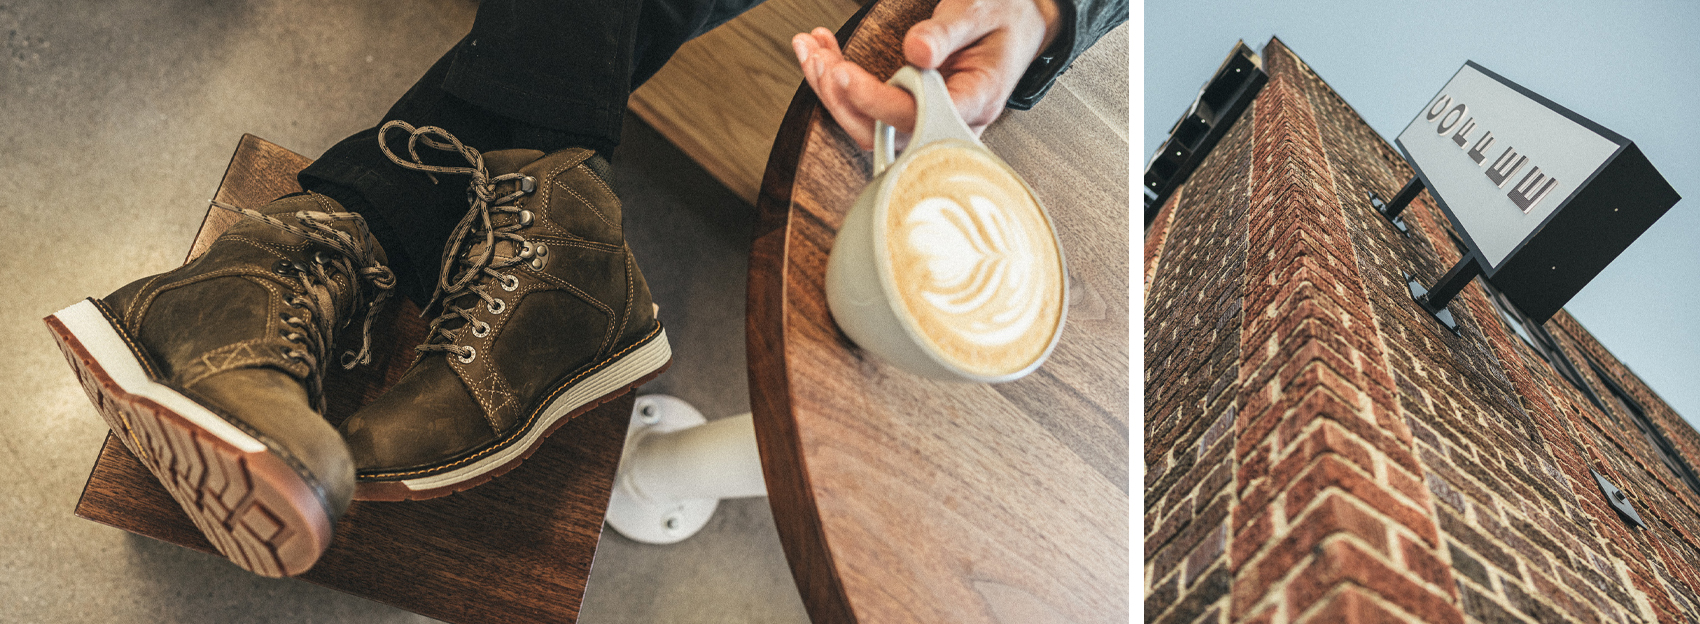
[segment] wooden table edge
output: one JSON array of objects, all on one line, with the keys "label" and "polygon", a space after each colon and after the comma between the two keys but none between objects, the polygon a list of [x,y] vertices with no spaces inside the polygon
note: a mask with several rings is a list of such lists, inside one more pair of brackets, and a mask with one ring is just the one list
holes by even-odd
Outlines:
[{"label": "wooden table edge", "polygon": [[[786,255],[796,166],[814,129],[813,118],[823,113],[819,98],[805,82],[797,90],[780,125],[764,174],[756,205],[758,216],[749,259],[746,322],[746,351],[750,400],[771,508],[793,578],[812,621],[821,624],[856,622],[823,529],[791,407],[789,377],[783,345],[787,304],[785,297]],[[867,2],[835,34],[842,50],[878,2]]]}]

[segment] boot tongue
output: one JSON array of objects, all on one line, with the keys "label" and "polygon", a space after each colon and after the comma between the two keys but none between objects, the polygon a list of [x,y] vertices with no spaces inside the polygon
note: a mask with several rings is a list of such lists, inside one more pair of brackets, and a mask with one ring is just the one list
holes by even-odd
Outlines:
[{"label": "boot tongue", "polygon": [[512,149],[483,153],[484,164],[490,176],[494,177],[519,171],[523,167],[544,157],[544,152],[530,149]]}]

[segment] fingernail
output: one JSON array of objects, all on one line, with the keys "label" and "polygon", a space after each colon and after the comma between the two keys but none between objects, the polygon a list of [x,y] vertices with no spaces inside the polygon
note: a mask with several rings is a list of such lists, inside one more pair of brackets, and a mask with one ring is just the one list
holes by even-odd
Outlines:
[{"label": "fingernail", "polygon": [[851,76],[849,70],[842,68],[835,72],[834,79],[835,81],[840,88],[847,88],[851,81]]},{"label": "fingernail", "polygon": [[800,36],[792,41],[795,54],[796,54],[800,64],[805,63],[809,55],[808,50]]}]

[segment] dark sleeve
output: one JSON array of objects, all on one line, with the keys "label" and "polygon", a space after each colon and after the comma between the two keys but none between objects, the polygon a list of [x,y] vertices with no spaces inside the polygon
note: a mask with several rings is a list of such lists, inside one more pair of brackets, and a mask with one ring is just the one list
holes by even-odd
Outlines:
[{"label": "dark sleeve", "polygon": [[1028,110],[1043,98],[1057,78],[1085,51],[1111,30],[1127,21],[1129,14],[1128,0],[1058,0],[1060,30],[1054,42],[1036,58],[1019,81],[1005,106],[1019,110]]}]

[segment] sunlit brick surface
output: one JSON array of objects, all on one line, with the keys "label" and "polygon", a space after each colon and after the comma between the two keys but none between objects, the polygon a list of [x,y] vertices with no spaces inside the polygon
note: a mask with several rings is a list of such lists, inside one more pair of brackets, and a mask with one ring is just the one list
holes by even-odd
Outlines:
[{"label": "sunlit brick surface", "polygon": [[[1424,193],[1405,212],[1413,234],[1404,236],[1369,207],[1367,191],[1390,197],[1412,175],[1401,159],[1328,85],[1276,39],[1261,52],[1271,82],[1154,221],[1146,240],[1146,367],[1145,614],[1154,622],[1655,622],[1700,621],[1700,498],[1669,470],[1587,363],[1590,359],[1627,392],[1684,458],[1700,457],[1700,436],[1566,313],[1545,325],[1611,414],[1603,413],[1506,325],[1478,284],[1467,287],[1451,307],[1463,327],[1456,336],[1418,309],[1406,291],[1405,272],[1430,285],[1459,258],[1443,216]],[[1610,508],[1588,472],[1596,469],[1628,493],[1650,529],[1634,530]]]}]

